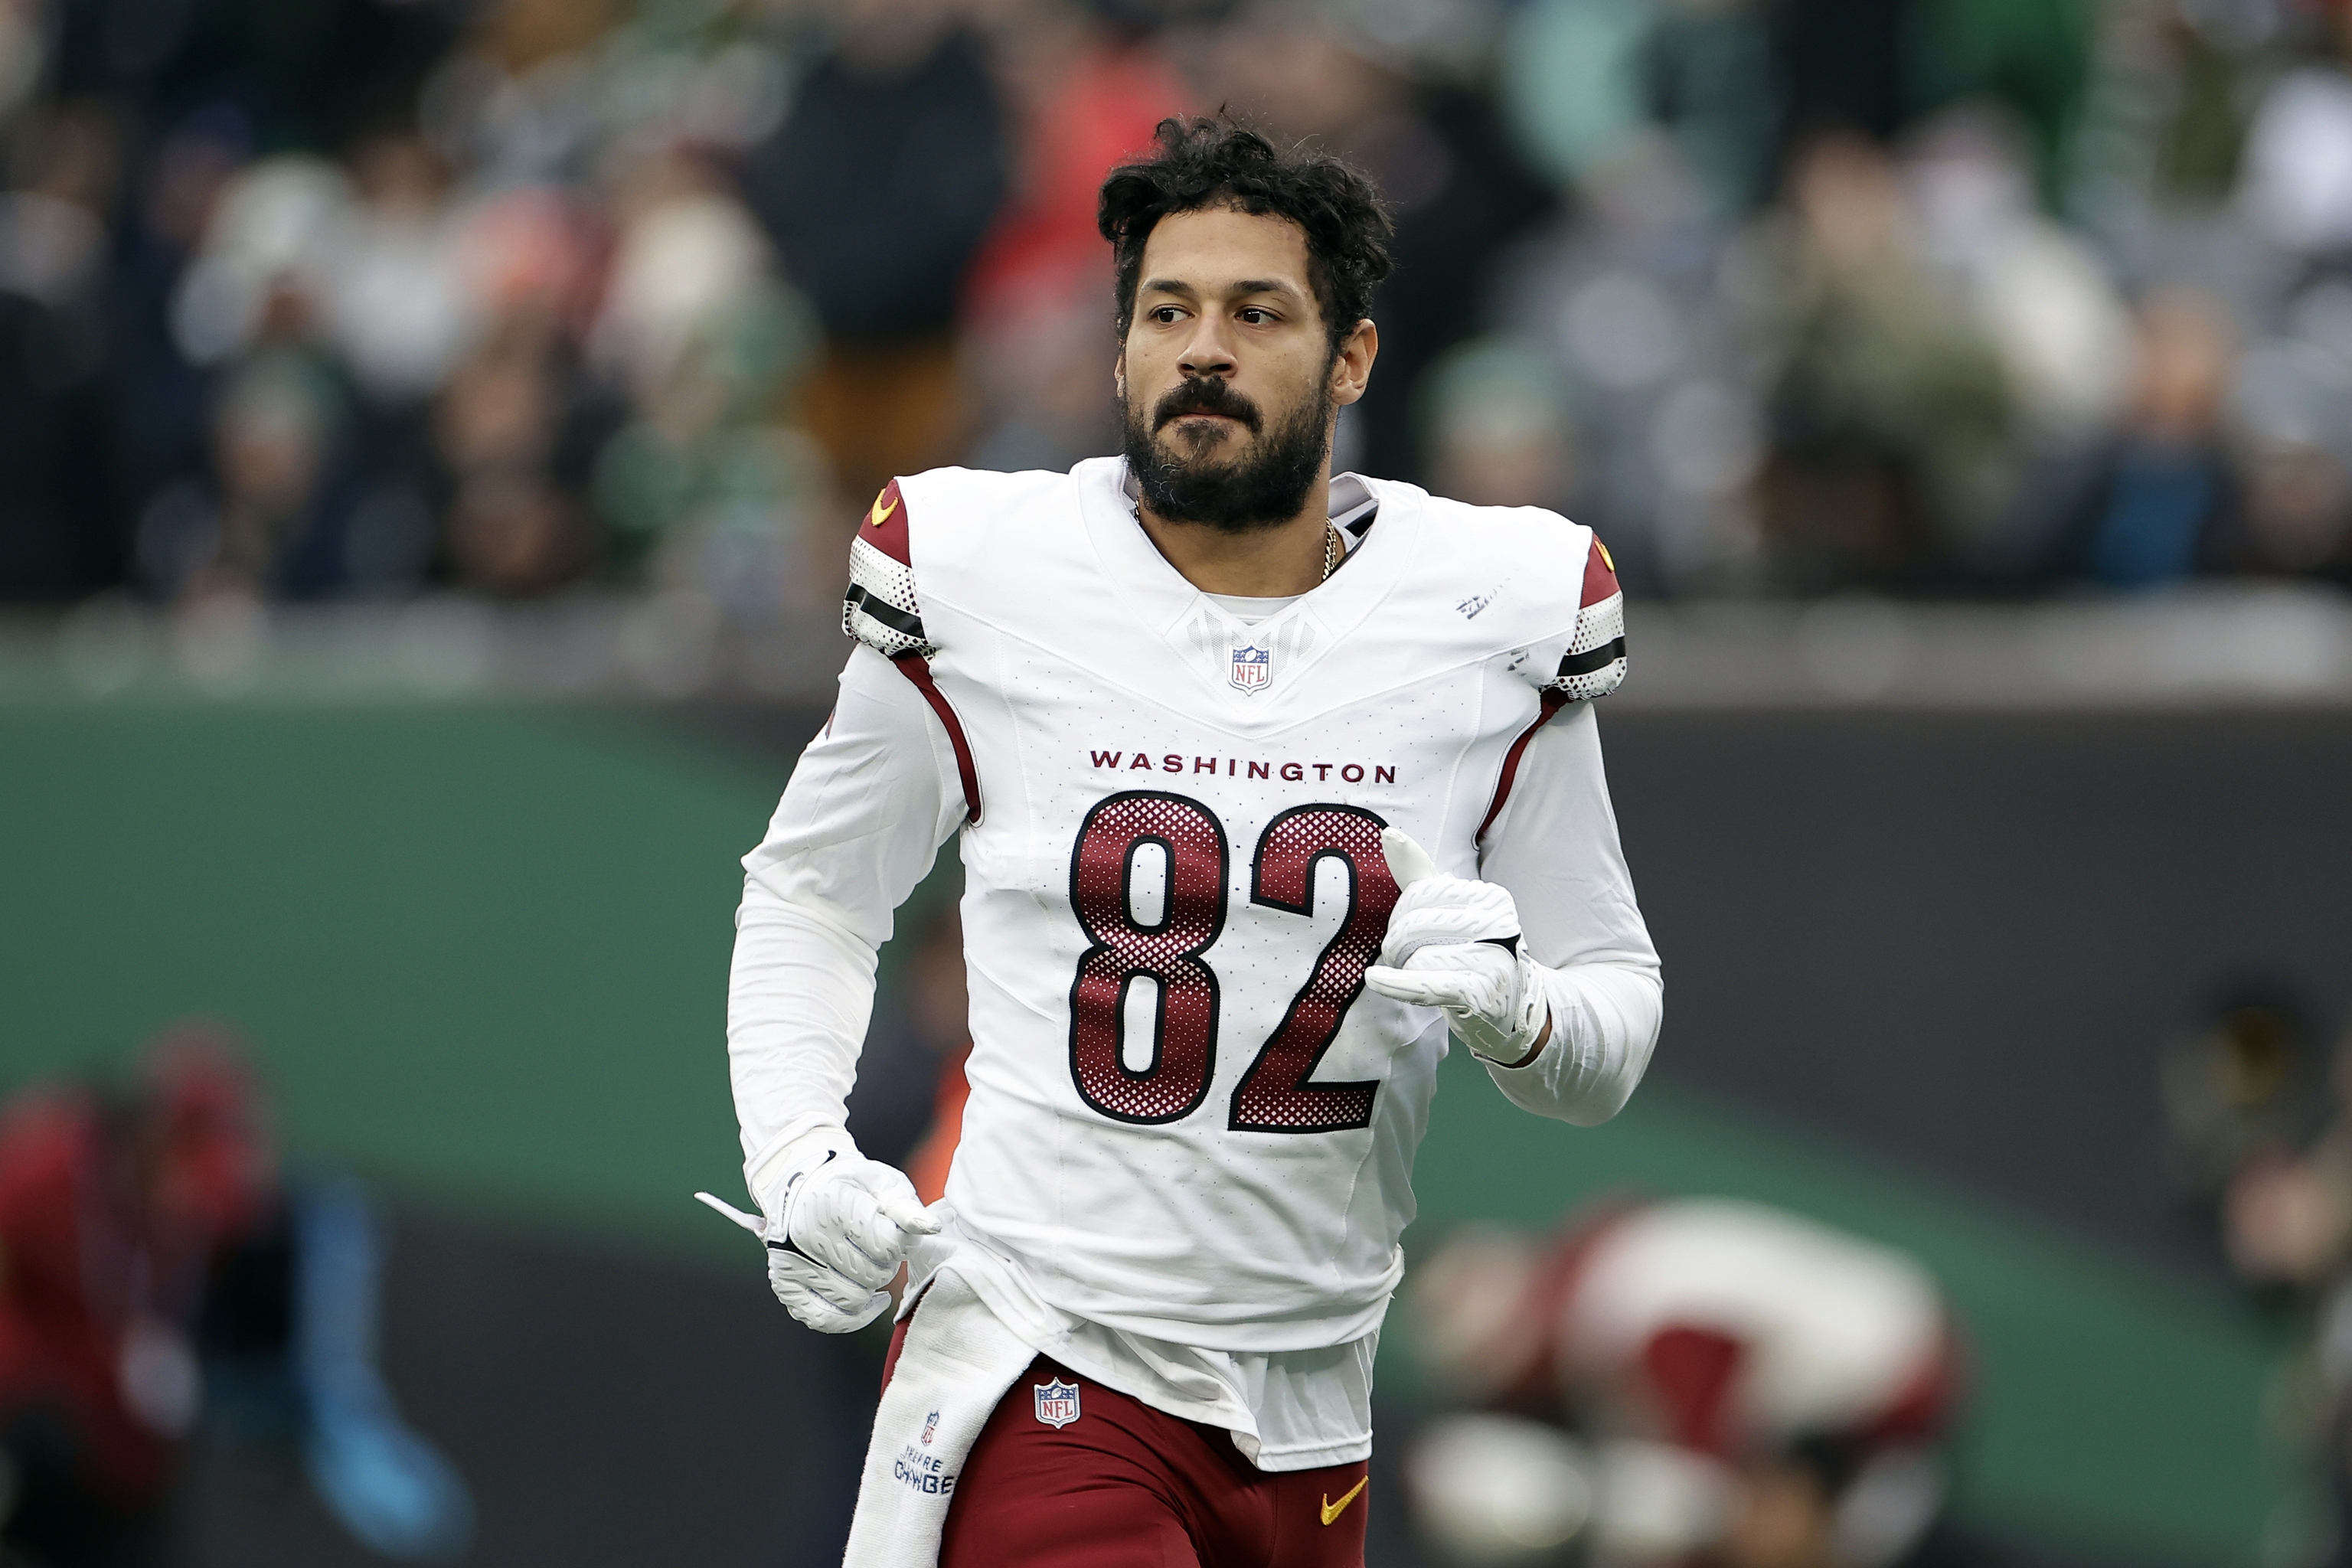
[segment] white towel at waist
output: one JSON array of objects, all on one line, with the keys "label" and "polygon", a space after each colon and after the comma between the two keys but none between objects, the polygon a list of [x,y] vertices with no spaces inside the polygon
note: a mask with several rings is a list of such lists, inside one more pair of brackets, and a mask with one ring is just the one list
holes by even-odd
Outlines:
[{"label": "white towel at waist", "polygon": [[982,1428],[1003,1395],[1038,1352],[1003,1324],[953,1267],[937,1272],[916,1304],[898,1359],[878,1405],[844,1563],[845,1568],[929,1568],[936,1564],[953,1487]]}]

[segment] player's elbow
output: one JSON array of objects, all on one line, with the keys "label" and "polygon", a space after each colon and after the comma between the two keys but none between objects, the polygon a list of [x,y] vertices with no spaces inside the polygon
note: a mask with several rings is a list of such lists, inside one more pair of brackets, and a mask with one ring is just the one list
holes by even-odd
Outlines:
[{"label": "player's elbow", "polygon": [[1601,1092],[1562,1103],[1556,1112],[1557,1119],[1575,1126],[1585,1128],[1598,1127],[1614,1118],[1630,1100],[1638,1079],[1609,1084]]},{"label": "player's elbow", "polygon": [[1624,1108],[1645,1074],[1663,1025],[1663,987],[1658,969],[1654,963],[1613,969],[1601,984],[1591,987],[1585,998],[1595,1045],[1585,1079],[1561,1102],[1559,1118],[1574,1125],[1591,1127],[1605,1123]]}]

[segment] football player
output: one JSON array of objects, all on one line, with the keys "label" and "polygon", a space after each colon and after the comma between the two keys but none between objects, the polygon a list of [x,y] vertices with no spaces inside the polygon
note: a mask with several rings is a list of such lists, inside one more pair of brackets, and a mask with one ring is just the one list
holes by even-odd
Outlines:
[{"label": "football player", "polygon": [[[1167,121],[1150,155],[1110,173],[1098,217],[1114,254],[1124,453],[1055,473],[924,472],[887,486],[857,529],[844,622],[856,639],[831,720],[803,755],[748,870],[731,976],[729,1047],[749,1186],[761,1209],[774,1291],[802,1323],[836,1332],[871,1321],[902,1263],[910,1270],[849,1545],[849,1563],[1060,1565],[1361,1563],[1373,1352],[1414,1207],[1409,1174],[1450,1033],[1520,1107],[1581,1126],[1612,1116],[1643,1073],[1662,1017],[1659,968],[1621,855],[1591,704],[1623,674],[1622,602],[1609,556],[1589,529],[1538,509],[1479,509],[1329,468],[1337,409],[1362,396],[1379,348],[1368,297],[1389,268],[1390,219],[1363,174],[1222,120]],[[961,1135],[941,1204],[926,1210],[898,1171],[861,1157],[843,1121],[891,916],[950,836],[960,840],[972,1045]]]},{"label": "football player", "polygon": [[[1910,1257],[1793,1214],[1728,1198],[1678,1198],[1607,1205],[1544,1242],[1481,1227],[1463,1230],[1416,1259],[1411,1302],[1423,1362],[1439,1388],[1484,1412],[1448,1416],[1423,1430],[1404,1470],[1426,1534],[1449,1556],[1501,1567],[1561,1561],[1550,1546],[1581,1529],[1587,1561],[1731,1568],[1892,1568],[1966,1555],[1936,1530],[1945,1501],[1948,1436],[1963,1394],[1959,1332],[1937,1283]],[[1564,1458],[1587,1484],[1557,1477]]]}]

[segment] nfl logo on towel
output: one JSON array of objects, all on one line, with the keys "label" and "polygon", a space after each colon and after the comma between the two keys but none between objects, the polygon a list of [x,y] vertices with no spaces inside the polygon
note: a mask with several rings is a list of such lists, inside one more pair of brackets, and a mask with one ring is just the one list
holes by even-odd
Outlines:
[{"label": "nfl logo on towel", "polygon": [[1254,646],[1247,646],[1232,649],[1231,682],[1235,688],[1245,690],[1254,690],[1265,688],[1269,681],[1271,669],[1270,651]]},{"label": "nfl logo on towel", "polygon": [[1080,1417],[1079,1389],[1076,1384],[1057,1380],[1045,1384],[1033,1385],[1037,1420],[1059,1430]]}]

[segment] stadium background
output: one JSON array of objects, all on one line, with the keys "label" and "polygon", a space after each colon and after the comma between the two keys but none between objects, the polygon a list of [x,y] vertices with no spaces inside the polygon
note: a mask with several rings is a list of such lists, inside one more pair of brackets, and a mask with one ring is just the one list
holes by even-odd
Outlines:
[{"label": "stadium background", "polygon": [[[218,1019],[248,1042],[297,1164],[359,1171],[397,1216],[384,1321],[392,1386],[477,1494],[476,1563],[825,1562],[840,1538],[879,1346],[803,1333],[769,1300],[750,1247],[686,1198],[739,1184],[719,1032],[736,867],[825,705],[843,542],[878,476],[938,461],[1059,464],[1103,447],[1104,274],[1086,197],[1160,111],[1229,103],[1370,163],[1399,201],[1404,268],[1382,305],[1381,395],[1343,435],[1357,463],[1486,499],[1557,503],[1601,527],[1634,589],[1633,678],[1602,721],[1626,845],[1671,976],[1670,1022],[1650,1081],[1620,1121],[1591,1134],[1530,1121],[1452,1063],[1420,1168],[1423,1235],[1470,1216],[1536,1226],[1622,1189],[1750,1194],[1906,1247],[1934,1268],[1966,1320],[1975,1385],[1957,1510],[2004,1562],[2295,1563],[2312,1483],[2290,1432],[2296,1343],[2240,1289],[2167,1171],[2157,1059],[2231,975],[2280,974],[2332,1017],[2349,1004],[2352,757],[2352,187],[2327,172],[2352,133],[2336,9],[2243,0],[1425,0],[1324,8],[868,0],[842,5],[21,0],[0,8],[0,536],[2,1089],[120,1068],[173,1020]],[[282,1466],[199,1447],[173,1504],[184,1562],[364,1562]],[[1400,1326],[1382,1352],[1384,1430],[1437,1403]],[[1374,1561],[1415,1560],[1383,1471]]]}]

